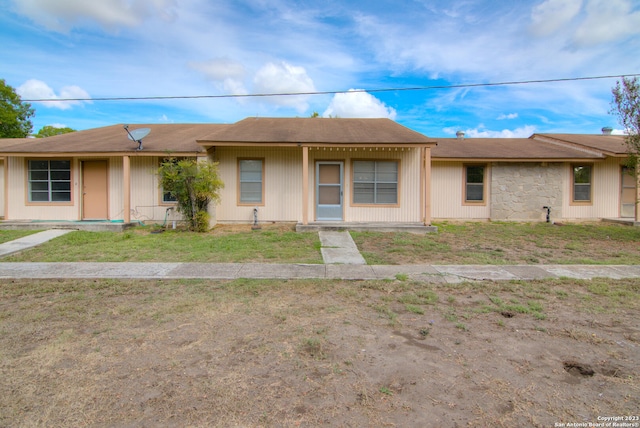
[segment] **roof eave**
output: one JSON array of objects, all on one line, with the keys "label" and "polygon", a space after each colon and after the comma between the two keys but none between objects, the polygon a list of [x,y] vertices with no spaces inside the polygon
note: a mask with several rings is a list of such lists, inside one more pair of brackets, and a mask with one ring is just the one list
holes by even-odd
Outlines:
[{"label": "roof eave", "polygon": [[525,162],[530,163],[541,163],[545,162],[550,163],[579,162],[603,161],[605,157],[591,157],[583,158],[585,157],[563,158],[494,158],[486,157],[482,158],[462,157],[442,157],[432,156],[432,161],[453,162],[511,162],[515,163],[517,162],[521,163]]},{"label": "roof eave", "polygon": [[140,151],[100,152],[41,152],[37,153],[33,152],[0,152],[0,157],[26,157],[30,158],[53,157],[72,157],[76,158],[83,157],[113,157],[136,156],[146,156],[144,157],[155,156],[163,157],[174,155],[189,157],[207,156],[207,153],[203,151],[175,151],[171,150],[151,151],[140,150]]},{"label": "roof eave", "polygon": [[311,148],[324,147],[353,148],[366,148],[373,147],[396,148],[425,147],[434,147],[438,144],[435,142],[416,142],[394,143],[375,142],[363,143],[339,142],[240,142],[218,141],[211,141],[197,140],[197,143],[204,147],[293,147],[307,147]]}]

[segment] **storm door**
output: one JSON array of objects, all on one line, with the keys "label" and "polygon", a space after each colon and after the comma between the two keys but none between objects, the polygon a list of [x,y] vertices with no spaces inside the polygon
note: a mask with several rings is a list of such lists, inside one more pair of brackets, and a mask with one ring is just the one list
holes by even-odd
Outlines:
[{"label": "storm door", "polygon": [[343,220],[343,162],[316,162],[316,217],[318,221],[339,221]]},{"label": "storm door", "polygon": [[632,171],[631,171],[626,166],[621,168],[622,173],[621,180],[621,198],[620,217],[628,217],[635,218],[636,194],[636,179]]}]

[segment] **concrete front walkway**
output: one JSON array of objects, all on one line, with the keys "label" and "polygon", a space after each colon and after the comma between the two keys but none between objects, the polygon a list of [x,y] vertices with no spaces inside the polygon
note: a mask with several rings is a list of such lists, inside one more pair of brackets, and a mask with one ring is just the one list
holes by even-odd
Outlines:
[{"label": "concrete front walkway", "polygon": [[55,238],[71,232],[73,230],[52,229],[40,232],[0,244],[0,257],[6,256],[11,254],[31,248]]},{"label": "concrete front walkway", "polygon": [[321,251],[323,258],[324,264],[345,264],[366,265],[366,262],[360,253],[356,245],[348,231],[321,231],[318,232],[321,243]]}]

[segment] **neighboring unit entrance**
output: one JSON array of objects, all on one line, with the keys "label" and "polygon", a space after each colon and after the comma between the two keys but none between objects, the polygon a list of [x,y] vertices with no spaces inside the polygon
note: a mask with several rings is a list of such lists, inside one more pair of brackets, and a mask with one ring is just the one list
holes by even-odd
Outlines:
[{"label": "neighboring unit entrance", "polygon": [[96,161],[82,161],[82,220],[104,220],[108,219],[108,192],[107,169],[107,160],[100,160]]},{"label": "neighboring unit entrance", "polygon": [[621,167],[621,198],[620,217],[628,217],[635,218],[636,194],[636,188],[635,177],[632,171],[631,171],[626,167]]},{"label": "neighboring unit entrance", "polygon": [[316,217],[318,221],[328,220],[335,221],[339,221],[343,220],[343,162],[316,162]]}]

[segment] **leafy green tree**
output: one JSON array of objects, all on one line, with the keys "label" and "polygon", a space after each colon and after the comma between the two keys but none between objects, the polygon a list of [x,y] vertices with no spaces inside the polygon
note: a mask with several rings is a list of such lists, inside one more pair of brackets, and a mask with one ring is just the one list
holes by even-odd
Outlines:
[{"label": "leafy green tree", "polygon": [[56,127],[47,125],[40,129],[35,136],[37,138],[43,138],[58,135],[74,132],[77,131],[69,127]]},{"label": "leafy green tree", "polygon": [[200,162],[192,158],[169,158],[164,160],[158,170],[159,184],[163,191],[169,193],[176,198],[178,211],[181,212],[187,222],[189,230],[201,232],[206,232],[209,228],[210,216],[208,212],[209,203],[219,201],[220,191],[224,186],[218,172],[218,163],[206,162]]},{"label": "leafy green tree", "polygon": [[28,136],[32,129],[33,125],[30,119],[36,113],[29,103],[23,103],[20,96],[15,92],[14,88],[6,84],[5,79],[0,79],[0,138],[24,138]]},{"label": "leafy green tree", "polygon": [[627,135],[625,139],[631,152],[637,157],[640,152],[640,83],[636,77],[630,78],[623,77],[621,81],[618,81],[612,90],[613,98],[611,112],[617,115],[620,123],[626,131]]},{"label": "leafy green tree", "polygon": [[631,78],[623,77],[621,81],[617,81],[615,86],[612,90],[613,97],[611,113],[617,115],[620,123],[626,131],[625,141],[629,149],[629,154],[627,162],[629,169],[635,173],[638,191],[636,197],[636,220],[640,220],[640,178],[639,174],[640,170],[639,166],[640,158],[640,83],[636,77]]}]

